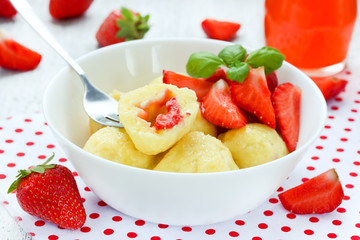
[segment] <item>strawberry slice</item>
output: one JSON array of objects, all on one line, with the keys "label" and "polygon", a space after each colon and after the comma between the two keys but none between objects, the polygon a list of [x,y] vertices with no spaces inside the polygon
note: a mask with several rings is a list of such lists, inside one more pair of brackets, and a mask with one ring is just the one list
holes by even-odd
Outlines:
[{"label": "strawberry slice", "polygon": [[271,93],[273,92],[278,85],[278,79],[275,71],[273,72],[272,72],[266,75],[266,79],[268,87]]},{"label": "strawberry slice", "polygon": [[344,192],[337,174],[334,168],[327,171],[313,178],[298,186],[279,194],[279,198],[281,202],[285,209],[294,213],[299,214],[303,214],[326,213],[331,212],[338,207],[341,203],[344,196]]},{"label": "strawberry slice", "polygon": [[16,15],[17,11],[16,10],[12,5],[9,0],[0,0],[0,16],[3,17],[10,18]]},{"label": "strawberry slice", "polygon": [[170,71],[165,71],[164,69],[163,74],[163,83],[170,84],[174,85],[180,88],[188,88],[192,90],[196,93],[198,100],[200,100],[205,96],[212,86],[214,82],[208,81],[205,79],[195,78]]},{"label": "strawberry slice", "polygon": [[204,79],[207,81],[214,82],[216,82],[221,79],[226,80],[227,76],[227,75],[224,69],[223,68],[219,68],[209,77]]},{"label": "strawberry slice", "polygon": [[202,115],[207,120],[214,125],[226,128],[238,128],[242,127],[246,124],[247,120],[246,116],[236,105],[232,100],[230,90],[228,84],[224,80],[220,80],[215,83],[207,94],[203,99],[201,103],[200,108]]},{"label": "strawberry slice", "polygon": [[275,129],[276,127],[276,123],[274,109],[271,100],[271,93],[268,88],[264,71],[264,67],[259,67],[261,68],[251,69],[248,75],[242,83],[232,81],[230,87],[231,94],[233,98],[235,103],[241,108],[257,116],[261,122]]},{"label": "strawberry slice", "polygon": [[157,130],[171,128],[177,125],[184,117],[180,112],[180,107],[175,97],[173,97],[168,101],[166,102],[166,106],[167,112],[163,114],[159,114],[156,118],[154,126]]},{"label": "strawberry slice", "polygon": [[240,29],[241,25],[238,23],[226,21],[221,21],[214,19],[208,18],[203,21],[202,21],[201,25],[204,31],[209,38],[221,40],[228,41],[234,38],[236,34],[236,32]]},{"label": "strawberry slice", "polygon": [[274,107],[278,128],[287,147],[290,152],[294,151],[296,149],[299,135],[300,109],[301,92],[300,88],[296,87],[290,83],[282,83],[275,89],[272,95],[272,99]]},{"label": "strawberry slice", "polygon": [[340,79],[336,77],[332,76],[329,76],[325,77],[312,77],[312,79],[319,88],[324,96],[325,100],[328,100],[336,96],[341,92],[344,91],[347,84],[347,81],[343,79]]},{"label": "strawberry slice", "polygon": [[7,69],[18,70],[31,70],[37,67],[41,60],[41,55],[34,51],[20,44],[13,39],[6,35],[4,32],[0,31],[0,66]]}]

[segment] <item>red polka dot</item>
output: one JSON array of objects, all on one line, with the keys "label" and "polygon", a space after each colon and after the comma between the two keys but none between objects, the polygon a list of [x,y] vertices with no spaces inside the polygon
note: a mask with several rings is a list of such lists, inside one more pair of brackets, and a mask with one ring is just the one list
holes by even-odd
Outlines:
[{"label": "red polka dot", "polygon": [[346,211],[346,209],[341,207],[340,207],[336,209],[337,211],[337,212],[341,213],[345,213]]},{"label": "red polka dot", "polygon": [[4,201],[2,202],[4,205],[8,205],[10,203],[8,201]]},{"label": "red polka dot", "polygon": [[34,142],[27,142],[26,145],[29,146],[33,146],[34,144]]},{"label": "red polka dot", "polygon": [[26,153],[20,152],[16,154],[18,157],[22,157],[26,155],[24,154]]},{"label": "red polka dot", "polygon": [[212,235],[215,234],[215,230],[213,229],[208,229],[204,232],[208,235]]},{"label": "red polka dot", "polygon": [[352,122],[356,121],[352,118],[348,118],[348,121]]},{"label": "red polka dot", "polygon": [[91,191],[89,187],[85,187],[84,190],[89,192],[90,191]]},{"label": "red polka dot", "polygon": [[332,127],[329,125],[325,125],[324,128],[326,129],[330,129]]},{"label": "red polka dot", "polygon": [[267,229],[268,227],[269,226],[265,223],[262,223],[258,224],[258,227],[261,229]]},{"label": "red polka dot", "polygon": [[44,155],[40,155],[39,154],[38,159],[45,159],[48,158]]},{"label": "red polka dot", "polygon": [[337,163],[340,162],[340,159],[336,158],[333,158],[332,161]]},{"label": "red polka dot", "polygon": [[138,235],[134,232],[131,232],[127,233],[127,236],[130,238],[136,238],[137,236]]},{"label": "red polka dot", "polygon": [[86,226],[83,227],[79,230],[82,232],[86,232],[84,233],[89,232],[91,231],[91,228]]},{"label": "red polka dot", "polygon": [[256,236],[251,239],[253,240],[262,240],[262,238],[257,236]]},{"label": "red polka dot", "polygon": [[35,135],[42,135],[44,133],[42,131],[39,131],[35,132]]},{"label": "red polka dot", "polygon": [[349,196],[345,195],[344,194],[343,200],[349,200],[351,198]]},{"label": "red polka dot", "polygon": [[242,220],[237,220],[236,219],[235,224],[241,226],[245,225],[245,222]]},{"label": "red polka dot", "polygon": [[318,160],[320,158],[318,156],[314,156],[310,158],[313,160]]},{"label": "red polka dot", "polygon": [[103,201],[102,200],[98,202],[98,205],[103,207],[108,205]]},{"label": "red polka dot", "polygon": [[22,218],[20,216],[16,216],[14,217],[16,222],[18,222],[22,221]]},{"label": "red polka dot", "polygon": [[322,150],[323,148],[323,146],[316,146],[315,148],[319,150]]},{"label": "red polka dot", "polygon": [[4,153],[4,150],[2,149],[0,149],[0,154]]},{"label": "red polka dot", "polygon": [[168,228],[169,226],[170,225],[162,224],[158,224],[158,227],[162,229]]},{"label": "red polka dot", "polygon": [[304,182],[304,183],[308,181],[310,179],[308,178],[302,178],[302,182]]},{"label": "red polka dot", "polygon": [[151,240],[160,240],[162,239],[158,236],[154,236],[149,239]]},{"label": "red polka dot", "polygon": [[53,144],[49,144],[48,146],[47,144],[47,148],[51,149],[55,147]]},{"label": "red polka dot", "polygon": [[310,217],[309,220],[310,222],[315,223],[319,221],[320,220],[316,217]]},{"label": "red polka dot", "polygon": [[274,204],[279,202],[279,200],[275,198],[271,198],[270,197],[269,202]]},{"label": "red polka dot", "polygon": [[327,136],[320,136],[320,139],[325,140],[327,139]]},{"label": "red polka dot", "polygon": [[353,237],[352,235],[350,239],[353,240],[360,240],[360,235],[354,235]]},{"label": "red polka dot", "polygon": [[345,187],[351,189],[355,187],[351,184],[346,184]]},{"label": "red polka dot", "polygon": [[314,233],[314,231],[310,229],[307,229],[303,232],[307,235],[313,235]]},{"label": "red polka dot", "polygon": [[97,213],[92,213],[88,216],[92,219],[95,219],[99,217],[100,215]]},{"label": "red polka dot", "polygon": [[333,239],[338,237],[337,236],[335,233],[328,233],[327,235],[328,237]]},{"label": "red polka dot", "polygon": [[28,234],[33,237],[35,236],[35,233],[31,232],[28,233]]},{"label": "red polka dot", "polygon": [[350,172],[349,175],[353,177],[357,177],[358,175],[358,174],[354,172]]},{"label": "red polka dot", "polygon": [[114,230],[109,228],[110,229],[105,229],[103,233],[106,235],[112,235],[114,232]]},{"label": "red polka dot", "polygon": [[343,223],[339,220],[334,220],[332,221],[333,225],[334,225],[338,226],[342,224]]},{"label": "red polka dot", "polygon": [[183,227],[182,226],[182,231],[188,232],[192,231],[192,228],[187,226]]},{"label": "red polka dot", "polygon": [[328,116],[329,119],[334,119],[336,117],[332,116]]},{"label": "red polka dot", "polygon": [[288,226],[284,226],[280,229],[284,232],[288,232],[291,231],[291,228]]},{"label": "red polka dot", "polygon": [[73,176],[76,176],[74,177],[78,176],[78,173],[77,172],[73,172]]},{"label": "red polka dot", "polygon": [[36,224],[34,225],[40,227],[45,225],[45,222],[42,220],[38,220],[34,223]]},{"label": "red polka dot", "polygon": [[289,213],[285,216],[287,216],[287,218],[291,219],[295,219],[296,217],[297,216],[293,213]]},{"label": "red polka dot", "polygon": [[344,152],[344,149],[340,148],[336,149],[337,152]]},{"label": "red polka dot", "polygon": [[145,221],[143,220],[137,220],[136,222],[135,220],[135,225],[139,226],[143,226],[145,223]]},{"label": "red polka dot", "polygon": [[5,179],[6,177],[6,175],[4,174],[0,174],[0,179]]},{"label": "red polka dot", "polygon": [[332,106],[331,109],[333,110],[337,110],[340,109],[336,106]]},{"label": "red polka dot", "polygon": [[345,131],[350,132],[352,130],[349,128],[344,128]]},{"label": "red polka dot", "polygon": [[28,118],[24,119],[24,122],[32,122],[32,120]]},{"label": "red polka dot", "polygon": [[277,190],[277,192],[282,192],[284,190],[283,187],[279,187]]},{"label": "red polka dot", "polygon": [[348,139],[346,138],[341,138],[340,140],[344,142],[348,141]]},{"label": "red polka dot", "polygon": [[16,134],[17,133],[19,133],[23,132],[23,129],[17,128],[19,129],[15,129]]},{"label": "red polka dot", "polygon": [[355,226],[355,227],[360,228],[360,223],[356,223]]},{"label": "red polka dot", "polygon": [[52,240],[56,240],[60,238],[56,235],[51,235],[47,237],[49,238],[47,239]]},{"label": "red polka dot", "polygon": [[264,211],[264,215],[267,216],[272,216],[273,214],[273,212],[269,210],[265,210],[267,211]]},{"label": "red polka dot", "polygon": [[310,171],[312,171],[316,169],[312,166],[308,166],[306,169]]},{"label": "red polka dot", "polygon": [[353,164],[357,166],[360,166],[360,162],[358,161],[354,161]]},{"label": "red polka dot", "polygon": [[112,220],[116,222],[122,221],[122,217],[118,216],[114,216],[113,218],[112,216]]},{"label": "red polka dot", "polygon": [[342,98],[341,97],[337,97],[333,99],[336,101],[339,102],[343,101],[342,100]]},{"label": "red polka dot", "polygon": [[68,160],[65,158],[61,158],[60,157],[59,162],[66,162]]},{"label": "red polka dot", "polygon": [[239,233],[235,231],[230,231],[229,234],[229,236],[234,237],[238,237],[239,235]]}]

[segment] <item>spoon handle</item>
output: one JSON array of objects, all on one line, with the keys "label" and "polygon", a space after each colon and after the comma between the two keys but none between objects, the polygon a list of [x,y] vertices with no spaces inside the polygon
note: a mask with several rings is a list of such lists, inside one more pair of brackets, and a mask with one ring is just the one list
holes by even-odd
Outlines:
[{"label": "spoon handle", "polygon": [[[42,21],[37,17],[29,4],[26,0],[9,0],[17,11],[32,28],[51,46],[81,77],[83,81],[84,79],[85,73],[83,69],[79,65],[62,47],[49,31]],[[86,76],[85,79],[86,82]]]}]

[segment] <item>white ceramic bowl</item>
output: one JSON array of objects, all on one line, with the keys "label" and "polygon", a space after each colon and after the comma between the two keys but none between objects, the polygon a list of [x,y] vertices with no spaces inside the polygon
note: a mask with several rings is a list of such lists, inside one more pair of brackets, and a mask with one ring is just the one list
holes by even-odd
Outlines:
[{"label": "white ceramic bowl", "polygon": [[[136,168],[112,162],[86,152],[82,148],[89,136],[88,118],[82,107],[83,86],[77,75],[68,68],[61,70],[48,85],[44,98],[44,111],[45,117],[58,142],[85,183],[103,200],[114,209],[134,217],[153,222],[176,225],[193,225],[208,224],[224,221],[246,213],[263,203],[277,190],[292,171],[323,128],[326,115],[326,104],[318,88],[306,75],[288,63],[284,63],[282,67],[277,71],[279,82],[290,82],[302,88],[300,137],[297,150],[277,160],[259,166],[228,172],[191,174],[161,172]],[[185,72],[185,65],[190,54],[197,51],[210,51],[216,54],[223,48],[232,43],[220,41],[201,39],[160,39],[158,40],[137,40],[119,44],[97,50],[79,59],[89,78],[95,85],[106,92],[111,92],[114,88],[125,91],[140,87],[162,74],[163,69],[179,72]]]}]

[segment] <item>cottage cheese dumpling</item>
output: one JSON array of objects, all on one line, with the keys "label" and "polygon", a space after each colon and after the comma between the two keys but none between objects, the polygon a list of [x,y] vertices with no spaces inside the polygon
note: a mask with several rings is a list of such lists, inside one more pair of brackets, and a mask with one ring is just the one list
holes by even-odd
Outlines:
[{"label": "cottage cheese dumpling", "polygon": [[234,161],[228,148],[223,145],[221,141],[216,138],[197,131],[193,131],[184,136],[176,145],[169,150],[169,151],[153,170],[172,172],[195,173],[217,172],[235,170],[239,168]]},{"label": "cottage cheese dumpling", "polygon": [[[176,86],[164,84],[150,84],[122,95],[119,102],[119,117],[121,122],[138,150],[150,155],[154,155],[167,150],[172,146],[187,133],[189,132],[199,110],[199,105],[194,91],[184,88],[177,88]],[[174,98],[179,110],[179,120],[174,126],[163,129],[156,128],[156,119],[159,115],[168,113],[166,105],[170,100]]]},{"label": "cottage cheese dumpling", "polygon": [[215,137],[217,136],[217,130],[216,126],[207,121],[201,114],[201,111],[199,111],[194,122],[192,126],[191,131],[199,131],[205,133],[203,134],[208,134]]},{"label": "cottage cheese dumpling", "polygon": [[275,130],[263,124],[257,123],[250,123],[243,127],[238,129],[232,129],[221,135],[219,137],[225,145],[229,148],[236,163],[240,168],[245,168],[254,166],[262,164],[279,158],[288,154],[287,147],[282,139]]},{"label": "cottage cheese dumpling", "polygon": [[153,168],[153,163],[155,156],[147,155],[137,150],[125,130],[121,128],[109,127],[104,127],[95,132],[88,140],[84,146],[84,150],[101,157],[112,161],[131,166],[136,167],[149,169]]}]

